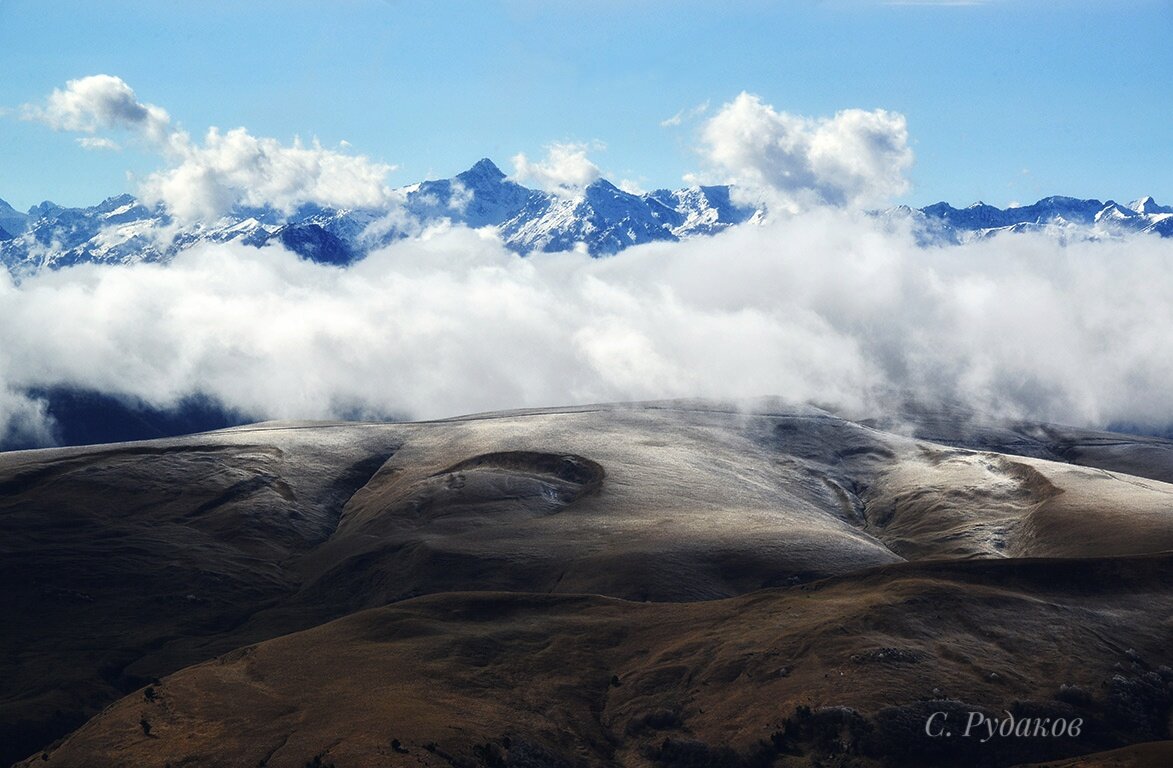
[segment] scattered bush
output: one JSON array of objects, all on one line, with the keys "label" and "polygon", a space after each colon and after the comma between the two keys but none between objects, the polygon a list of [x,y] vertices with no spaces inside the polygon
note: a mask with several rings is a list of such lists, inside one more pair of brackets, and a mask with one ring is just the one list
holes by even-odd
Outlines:
[{"label": "scattered bush", "polygon": [[1167,679],[1158,671],[1150,671],[1130,677],[1120,674],[1115,674],[1108,683],[1108,695],[1105,707],[1109,721],[1132,736],[1138,741],[1163,740],[1169,737],[1167,726],[1170,707],[1173,702],[1173,674]]}]

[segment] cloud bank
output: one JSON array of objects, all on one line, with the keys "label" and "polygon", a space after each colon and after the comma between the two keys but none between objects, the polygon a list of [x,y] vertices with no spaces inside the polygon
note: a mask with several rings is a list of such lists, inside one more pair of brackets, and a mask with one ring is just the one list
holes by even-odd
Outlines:
[{"label": "cloud bank", "polygon": [[743,92],[704,123],[701,133],[701,154],[713,170],[725,181],[765,196],[772,207],[792,210],[820,205],[863,207],[879,205],[909,189],[904,173],[913,162],[905,116],[879,109],[872,111],[846,109],[829,118],[807,118],[780,112],[753,95]]},{"label": "cloud bank", "polygon": [[1173,241],[1144,236],[1121,242],[1058,244],[1044,236],[1014,235],[954,248],[927,249],[865,217],[825,210],[775,224],[744,226],[711,238],[641,246],[601,261],[576,253],[515,256],[489,233],[456,227],[432,230],[420,239],[398,243],[345,270],[305,262],[278,247],[212,246],[184,253],[171,265],[83,266],[37,275],[18,286],[0,275],[0,432],[44,437],[52,431],[41,404],[21,393],[64,384],[138,399],[162,408],[201,392],[255,418],[321,418],[358,415],[429,418],[505,408],[671,397],[744,397],[772,394],[856,410],[884,412],[893,396],[966,404],[981,411],[1087,425],[1173,423],[1173,339],[1166,330],[1173,325]]}]

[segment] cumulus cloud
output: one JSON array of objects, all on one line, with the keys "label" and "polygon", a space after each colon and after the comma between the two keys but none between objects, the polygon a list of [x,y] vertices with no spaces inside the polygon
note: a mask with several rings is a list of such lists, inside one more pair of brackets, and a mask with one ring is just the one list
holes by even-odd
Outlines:
[{"label": "cumulus cloud", "polygon": [[553,143],[547,146],[544,160],[533,162],[522,152],[511,158],[515,169],[514,179],[520,183],[535,183],[543,190],[554,193],[575,193],[600,178],[601,174],[600,168],[587,157],[588,150],[599,148],[598,144],[572,143]]},{"label": "cumulus cloud", "polygon": [[42,122],[55,130],[90,133],[101,130],[120,129],[140,133],[151,141],[163,142],[171,131],[171,121],[167,111],[158,106],[139,101],[133,89],[120,78],[103,73],[68,81],[64,89],[54,89],[44,105],[25,105],[24,117]]},{"label": "cumulus cloud", "polygon": [[1043,236],[1013,235],[953,248],[920,248],[911,235],[844,211],[823,210],[784,222],[736,228],[711,238],[636,247],[599,261],[579,253],[514,255],[490,234],[458,227],[433,229],[419,239],[399,242],[344,270],[306,262],[279,248],[213,245],[182,253],[172,265],[81,266],[40,274],[17,286],[0,273],[0,391],[6,428],[38,433],[38,403],[20,394],[39,387],[68,385],[136,398],[162,408],[196,392],[209,395],[255,418],[369,416],[428,418],[503,408],[685,396],[738,397],[772,394],[854,410],[883,412],[891,394],[930,403],[956,401],[987,412],[1086,425],[1173,423],[1173,339],[1165,330],[1173,324],[1173,241],[1145,236],[1118,242],[1059,244]]},{"label": "cumulus cloud", "polygon": [[[24,116],[44,123],[57,130],[91,133],[122,129],[141,137],[162,156],[165,168],[146,177],[139,192],[147,203],[162,203],[180,220],[214,219],[238,206],[268,206],[287,213],[306,203],[338,208],[393,205],[397,200],[385,181],[393,166],[346,152],[349,146],[344,141],[336,151],[314,141],[308,146],[296,139],[288,146],[273,138],[255,137],[242,127],[223,132],[213,126],[199,142],[173,124],[165,109],[140,101],[131,87],[118,77],[102,74],[68,81],[64,89],[55,89],[43,105],[24,105]],[[78,143],[86,149],[118,149],[118,144],[105,136],[81,136]]]},{"label": "cumulus cloud", "polygon": [[393,194],[384,181],[394,166],[371,161],[363,156],[346,154],[325,148],[315,141],[307,147],[298,140],[287,146],[272,138],[256,137],[241,127],[223,133],[213,127],[206,134],[202,144],[184,140],[175,142],[174,154],[179,160],[170,167],[146,177],[140,192],[146,201],[165,203],[173,214],[183,219],[207,219],[217,217],[239,205],[260,207],[267,205],[287,213],[306,203],[335,207],[369,207],[390,204]]},{"label": "cumulus cloud", "polygon": [[777,111],[757,96],[743,92],[706,121],[701,132],[702,154],[709,165],[727,181],[764,195],[768,202],[790,210],[823,204],[856,207],[878,205],[909,189],[904,173],[913,162],[905,116],[883,110],[846,109],[829,118],[808,118]]}]

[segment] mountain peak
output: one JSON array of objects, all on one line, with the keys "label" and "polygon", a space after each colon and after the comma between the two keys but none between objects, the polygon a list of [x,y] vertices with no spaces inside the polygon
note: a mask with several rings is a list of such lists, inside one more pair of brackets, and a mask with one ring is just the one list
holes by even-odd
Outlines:
[{"label": "mountain peak", "polygon": [[24,229],[27,216],[23,213],[16,210],[4,200],[0,199],[0,229],[4,229],[9,237],[0,237],[0,239],[9,239],[15,234],[20,232]]},{"label": "mountain peak", "polygon": [[480,179],[492,181],[499,181],[505,178],[506,175],[497,167],[493,161],[486,157],[481,159],[465,172],[458,174],[457,178],[464,180],[469,179]]},{"label": "mountain peak", "polygon": [[62,210],[62,207],[51,201],[45,200],[39,204],[31,207],[27,213],[30,218],[36,219],[49,214],[55,211]]},{"label": "mountain peak", "polygon": [[585,189],[588,191],[602,191],[614,194],[627,195],[631,195],[621,190],[608,180],[602,177],[600,177],[589,184]]},{"label": "mountain peak", "polygon": [[137,199],[131,194],[126,193],[109,197],[104,200],[95,207],[97,211],[104,213],[114,211],[120,208],[133,205],[137,203]]},{"label": "mountain peak", "polygon": [[1149,214],[1170,212],[1169,208],[1161,206],[1156,202],[1152,196],[1145,196],[1139,200],[1132,202],[1129,207],[1134,211],[1141,214]]}]

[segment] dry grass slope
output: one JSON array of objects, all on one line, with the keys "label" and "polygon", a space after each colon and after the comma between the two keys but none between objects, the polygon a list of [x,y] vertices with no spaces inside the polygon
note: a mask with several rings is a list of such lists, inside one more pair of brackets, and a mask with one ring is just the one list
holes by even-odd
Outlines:
[{"label": "dry grass slope", "polygon": [[[980,425],[939,416],[921,426],[937,438],[910,437],[805,406],[672,402],[514,412],[419,424],[273,424],[141,444],[0,454],[0,604],[21,622],[1,634],[0,759],[31,755],[29,765],[640,765],[1013,765],[1168,738],[1173,616],[1173,465],[1168,443],[1034,425]],[[1086,718],[1089,726],[1078,740],[942,741],[923,737],[924,718],[934,710]]]}]

